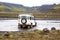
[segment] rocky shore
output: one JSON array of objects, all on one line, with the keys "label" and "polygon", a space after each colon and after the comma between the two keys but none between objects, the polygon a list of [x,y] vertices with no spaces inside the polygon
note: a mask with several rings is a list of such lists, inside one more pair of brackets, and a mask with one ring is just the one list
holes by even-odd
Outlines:
[{"label": "rocky shore", "polygon": [[46,31],[38,30],[34,30],[32,31],[27,31],[21,32],[17,31],[13,32],[1,32],[0,30],[0,40],[60,40],[60,30],[50,30]]}]

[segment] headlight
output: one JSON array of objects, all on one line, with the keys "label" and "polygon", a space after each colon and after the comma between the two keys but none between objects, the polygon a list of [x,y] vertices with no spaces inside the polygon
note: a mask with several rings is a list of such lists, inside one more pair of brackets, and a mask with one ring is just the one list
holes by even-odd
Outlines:
[{"label": "headlight", "polygon": [[22,24],[26,24],[27,20],[25,18],[21,18],[23,19],[21,20]]}]

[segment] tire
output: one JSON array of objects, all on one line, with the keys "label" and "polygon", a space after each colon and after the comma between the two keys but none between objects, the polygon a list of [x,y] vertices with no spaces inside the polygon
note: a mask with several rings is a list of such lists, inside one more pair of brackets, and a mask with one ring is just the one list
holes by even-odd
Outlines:
[{"label": "tire", "polygon": [[35,26],[37,26],[37,23],[35,21]]},{"label": "tire", "polygon": [[21,26],[18,26],[18,28],[21,28]]},{"label": "tire", "polygon": [[[22,18],[21,21],[22,24],[26,24],[27,20],[24,18]],[[23,22],[24,19],[25,22]]]},{"label": "tire", "polygon": [[32,28],[30,27],[32,26],[28,26],[28,29]]}]

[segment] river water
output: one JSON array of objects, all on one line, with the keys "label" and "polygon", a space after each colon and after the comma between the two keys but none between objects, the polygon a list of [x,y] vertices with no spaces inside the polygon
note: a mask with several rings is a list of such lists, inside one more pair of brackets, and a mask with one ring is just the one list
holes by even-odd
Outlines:
[{"label": "river water", "polygon": [[[53,27],[57,28],[55,29],[60,29],[60,20],[36,20],[37,24],[38,25],[34,28],[28,30],[32,30],[34,29],[43,30],[44,28],[48,28],[49,30]],[[0,20],[0,31],[18,31],[22,29],[18,29],[18,20]]]}]

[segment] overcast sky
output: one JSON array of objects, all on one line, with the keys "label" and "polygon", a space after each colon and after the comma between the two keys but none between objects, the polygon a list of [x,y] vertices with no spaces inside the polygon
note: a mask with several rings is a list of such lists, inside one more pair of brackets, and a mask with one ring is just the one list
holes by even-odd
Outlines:
[{"label": "overcast sky", "polygon": [[56,4],[60,3],[60,0],[0,0],[0,2],[5,2],[18,4],[22,4],[22,5],[31,7],[32,6],[40,6],[44,4],[51,4],[56,3]]}]

